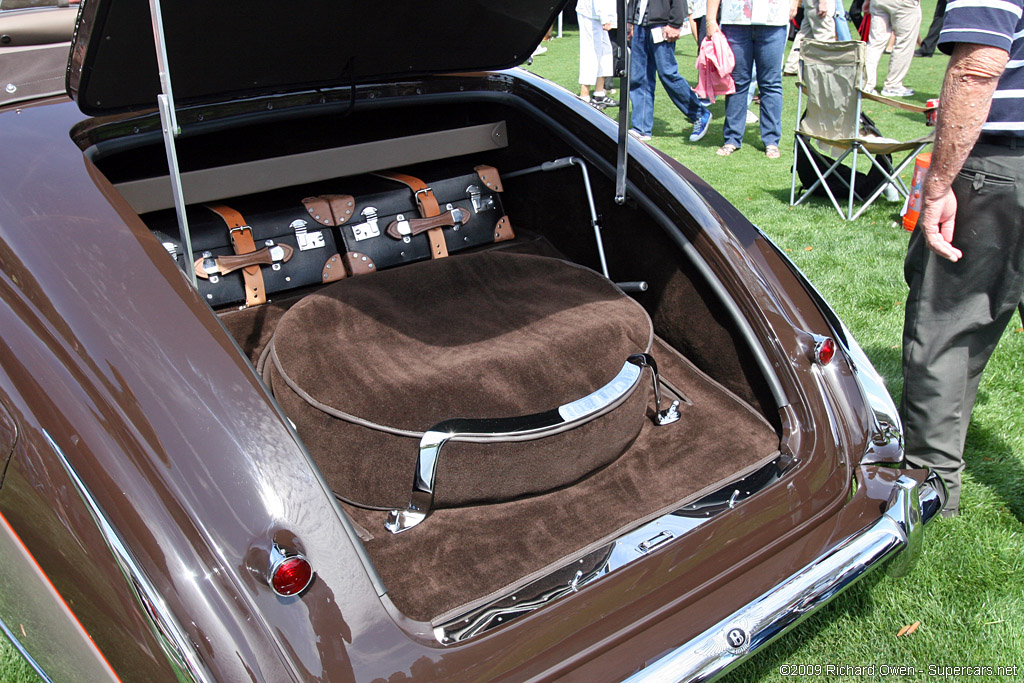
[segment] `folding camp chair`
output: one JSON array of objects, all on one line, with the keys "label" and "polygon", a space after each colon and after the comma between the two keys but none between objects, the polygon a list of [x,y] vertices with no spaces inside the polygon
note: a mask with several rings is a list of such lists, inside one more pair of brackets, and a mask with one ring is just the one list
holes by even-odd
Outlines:
[{"label": "folding camp chair", "polygon": [[[903,102],[861,90],[865,58],[865,43],[858,41],[826,42],[808,40],[801,45],[798,90],[797,125],[795,131],[794,158],[790,206],[800,204],[819,188],[823,188],[842,217],[847,220],[854,220],[890,185],[906,198],[910,191],[899,175],[924,147],[933,141],[933,133],[905,142],[880,136],[877,130],[867,131],[862,120],[862,98],[911,112],[924,113],[928,108]],[[817,180],[797,194],[796,184],[801,153],[813,169]],[[863,178],[858,182],[856,169],[859,154],[864,154],[872,161],[872,178],[879,182],[866,188]],[[845,213],[836,196],[837,191],[847,193],[847,205]],[[903,153],[907,156],[883,164],[878,159]],[[826,158],[812,150],[812,139],[822,148]],[[847,156],[852,156],[852,167],[841,164]],[[864,202],[854,214],[854,199]],[[807,98],[806,111],[802,111],[804,94]],[[840,154],[835,161],[826,157],[833,154]]]}]

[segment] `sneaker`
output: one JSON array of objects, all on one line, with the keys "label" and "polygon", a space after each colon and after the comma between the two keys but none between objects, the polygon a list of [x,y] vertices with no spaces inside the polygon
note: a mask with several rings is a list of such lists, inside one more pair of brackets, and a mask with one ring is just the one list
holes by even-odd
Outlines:
[{"label": "sneaker", "polygon": [[603,109],[607,107],[619,107],[619,102],[605,94],[597,94],[595,93],[590,101],[594,106]]},{"label": "sneaker", "polygon": [[689,142],[696,142],[702,139],[707,134],[712,116],[709,110],[705,108],[701,112],[700,118],[694,123],[693,131],[689,137]]},{"label": "sneaker", "polygon": [[752,111],[748,110],[746,116],[746,124],[748,125],[755,124],[759,123],[759,116]]},{"label": "sneaker", "polygon": [[887,201],[893,202],[900,201],[902,198],[898,190],[892,183],[888,183],[885,187],[883,191],[883,195]]},{"label": "sneaker", "polygon": [[651,140],[651,135],[645,135],[641,133],[635,129],[630,129],[629,134],[636,139],[641,140],[639,141],[647,142]]},{"label": "sneaker", "polygon": [[883,88],[880,94],[884,97],[909,97],[914,95],[915,91],[909,88],[902,86],[889,88]]},{"label": "sneaker", "polygon": [[533,51],[532,56],[536,56],[541,55],[547,52],[548,48],[544,46],[540,45]]}]

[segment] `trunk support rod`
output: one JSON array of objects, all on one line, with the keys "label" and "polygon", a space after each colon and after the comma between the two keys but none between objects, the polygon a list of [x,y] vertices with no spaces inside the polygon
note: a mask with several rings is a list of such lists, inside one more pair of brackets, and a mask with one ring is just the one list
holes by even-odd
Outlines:
[{"label": "trunk support rod", "polygon": [[175,144],[175,139],[181,132],[176,119],[176,112],[171,83],[161,9],[160,0],[149,0],[161,89],[161,93],[157,97],[162,131],[179,230],[185,256],[183,268],[195,288],[198,289],[197,277],[191,265],[192,246]]},{"label": "trunk support rod", "polygon": [[503,174],[505,180],[537,172],[547,172],[570,167],[576,164],[581,171],[591,218],[591,224],[594,231],[596,245],[603,275],[610,280],[604,249],[599,218],[594,201],[588,171],[583,159],[572,156],[557,159],[542,163],[541,165]]},{"label": "trunk support rod", "polygon": [[630,86],[629,81],[629,54],[627,46],[628,25],[627,20],[627,0],[617,0],[617,26],[615,30],[615,66],[614,71],[620,82],[620,105],[618,115],[618,135],[616,169],[616,177],[614,201],[620,206],[626,203],[626,182],[628,151],[629,99]]}]

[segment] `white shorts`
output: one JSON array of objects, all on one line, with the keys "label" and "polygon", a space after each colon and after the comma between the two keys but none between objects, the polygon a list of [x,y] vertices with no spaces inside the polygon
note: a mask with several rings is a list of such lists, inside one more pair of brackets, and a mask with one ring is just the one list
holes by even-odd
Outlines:
[{"label": "white shorts", "polygon": [[579,84],[591,86],[596,84],[597,77],[607,77],[613,75],[612,47],[608,32],[604,30],[599,20],[577,15],[579,22],[580,38]]}]

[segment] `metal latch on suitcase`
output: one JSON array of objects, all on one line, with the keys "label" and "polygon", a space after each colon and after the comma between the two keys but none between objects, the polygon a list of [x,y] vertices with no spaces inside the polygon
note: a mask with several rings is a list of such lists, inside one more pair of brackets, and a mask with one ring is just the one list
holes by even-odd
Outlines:
[{"label": "metal latch on suitcase", "polygon": [[466,190],[466,194],[470,196],[471,202],[473,207],[474,213],[479,213],[483,211],[489,210],[494,207],[494,199],[490,196],[483,196],[478,185],[469,185]]},{"label": "metal latch on suitcase", "polygon": [[360,241],[381,235],[378,225],[378,215],[376,207],[365,207],[361,213],[366,222],[352,226],[353,234],[356,241]]},{"label": "metal latch on suitcase", "polygon": [[305,251],[325,247],[325,242],[322,231],[315,231],[309,232],[307,221],[299,219],[292,222],[289,227],[294,230],[296,241],[300,251]]}]

